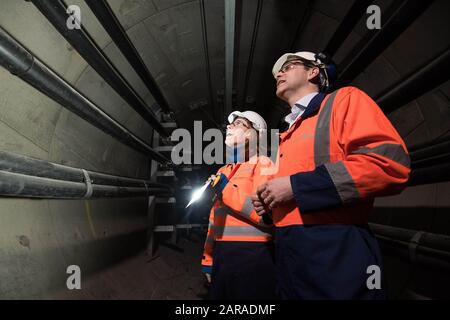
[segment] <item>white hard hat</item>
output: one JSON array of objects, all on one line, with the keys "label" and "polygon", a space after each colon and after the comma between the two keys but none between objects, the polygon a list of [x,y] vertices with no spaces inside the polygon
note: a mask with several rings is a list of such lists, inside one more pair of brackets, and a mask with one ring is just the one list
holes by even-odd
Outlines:
[{"label": "white hard hat", "polygon": [[275,63],[272,69],[272,73],[275,78],[277,76],[276,75],[280,70],[282,67],[290,57],[298,57],[304,60],[308,60],[309,61],[313,64],[319,66],[323,66],[323,62],[319,59],[315,53],[306,51],[299,51],[301,52],[291,53],[286,53],[281,56]]},{"label": "white hard hat", "polygon": [[251,111],[244,111],[242,112],[238,111],[234,111],[228,116],[228,120],[230,124],[238,117],[244,118],[251,122],[254,128],[259,131],[266,130],[267,130],[267,125],[265,121],[258,113]]}]

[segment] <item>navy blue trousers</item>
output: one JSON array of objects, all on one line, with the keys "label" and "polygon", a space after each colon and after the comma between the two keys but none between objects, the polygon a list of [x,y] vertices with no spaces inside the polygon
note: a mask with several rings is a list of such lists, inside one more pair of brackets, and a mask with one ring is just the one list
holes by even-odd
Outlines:
[{"label": "navy blue trousers", "polygon": [[345,225],[296,225],[276,228],[275,245],[277,276],[277,294],[282,299],[385,299],[383,283],[381,278],[381,289],[368,289],[367,280],[375,273],[366,271],[369,266],[376,265],[382,272],[381,255],[377,241],[367,226]]},{"label": "navy blue trousers", "polygon": [[231,299],[235,300],[262,299],[275,299],[275,267],[273,255],[273,242],[255,242],[215,241],[213,257],[212,280],[210,290],[210,295],[211,299]]}]

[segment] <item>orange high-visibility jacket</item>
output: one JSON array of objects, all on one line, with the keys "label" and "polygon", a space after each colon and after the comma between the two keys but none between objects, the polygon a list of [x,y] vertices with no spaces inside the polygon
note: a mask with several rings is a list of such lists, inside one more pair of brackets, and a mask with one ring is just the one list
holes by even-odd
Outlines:
[{"label": "orange high-visibility jacket", "polygon": [[374,197],[399,193],[406,185],[410,171],[410,159],[405,145],[400,136],[375,102],[365,93],[354,87],[344,87],[326,96],[319,94],[312,100],[299,120],[294,123],[289,130],[280,135],[280,145],[277,158],[278,170],[274,177],[289,176],[295,199],[296,200],[273,209],[273,222],[277,227],[307,224],[366,224],[372,207]]},{"label": "orange high-visibility jacket", "polygon": [[[208,232],[205,242],[203,258],[201,263],[203,271],[210,273],[213,262],[213,251],[215,241],[239,241],[266,242],[272,240],[272,226],[265,223],[263,218],[257,215],[253,207],[251,200],[251,195],[256,193],[257,186],[261,185],[267,181],[269,176],[264,174],[264,168],[272,163],[268,157],[259,157],[254,161],[243,162],[228,182],[215,202],[210,212]],[[222,174],[228,177],[236,164],[228,164],[217,171],[217,175]]]}]

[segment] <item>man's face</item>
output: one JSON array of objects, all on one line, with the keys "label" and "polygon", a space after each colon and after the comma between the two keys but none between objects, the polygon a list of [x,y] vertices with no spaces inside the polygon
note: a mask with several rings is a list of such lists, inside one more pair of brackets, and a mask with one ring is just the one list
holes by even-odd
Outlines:
[{"label": "man's face", "polygon": [[287,61],[276,75],[276,95],[281,99],[286,101],[291,94],[295,93],[299,89],[307,85],[309,81],[312,77],[312,72],[314,68],[306,69],[302,61],[296,60],[290,60],[292,61]]}]

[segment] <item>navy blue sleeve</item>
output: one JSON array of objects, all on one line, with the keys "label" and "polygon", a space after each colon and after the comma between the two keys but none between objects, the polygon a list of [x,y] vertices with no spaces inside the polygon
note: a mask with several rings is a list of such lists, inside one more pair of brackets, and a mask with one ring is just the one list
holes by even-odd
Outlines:
[{"label": "navy blue sleeve", "polygon": [[212,266],[202,266],[201,270],[203,273],[207,273],[211,274],[212,272]]},{"label": "navy blue sleeve", "polygon": [[332,179],[324,165],[319,165],[315,170],[306,172],[301,172],[290,176],[291,185],[297,205],[301,212],[307,212],[316,211],[322,209],[340,206],[343,204],[341,199],[333,182]]}]

